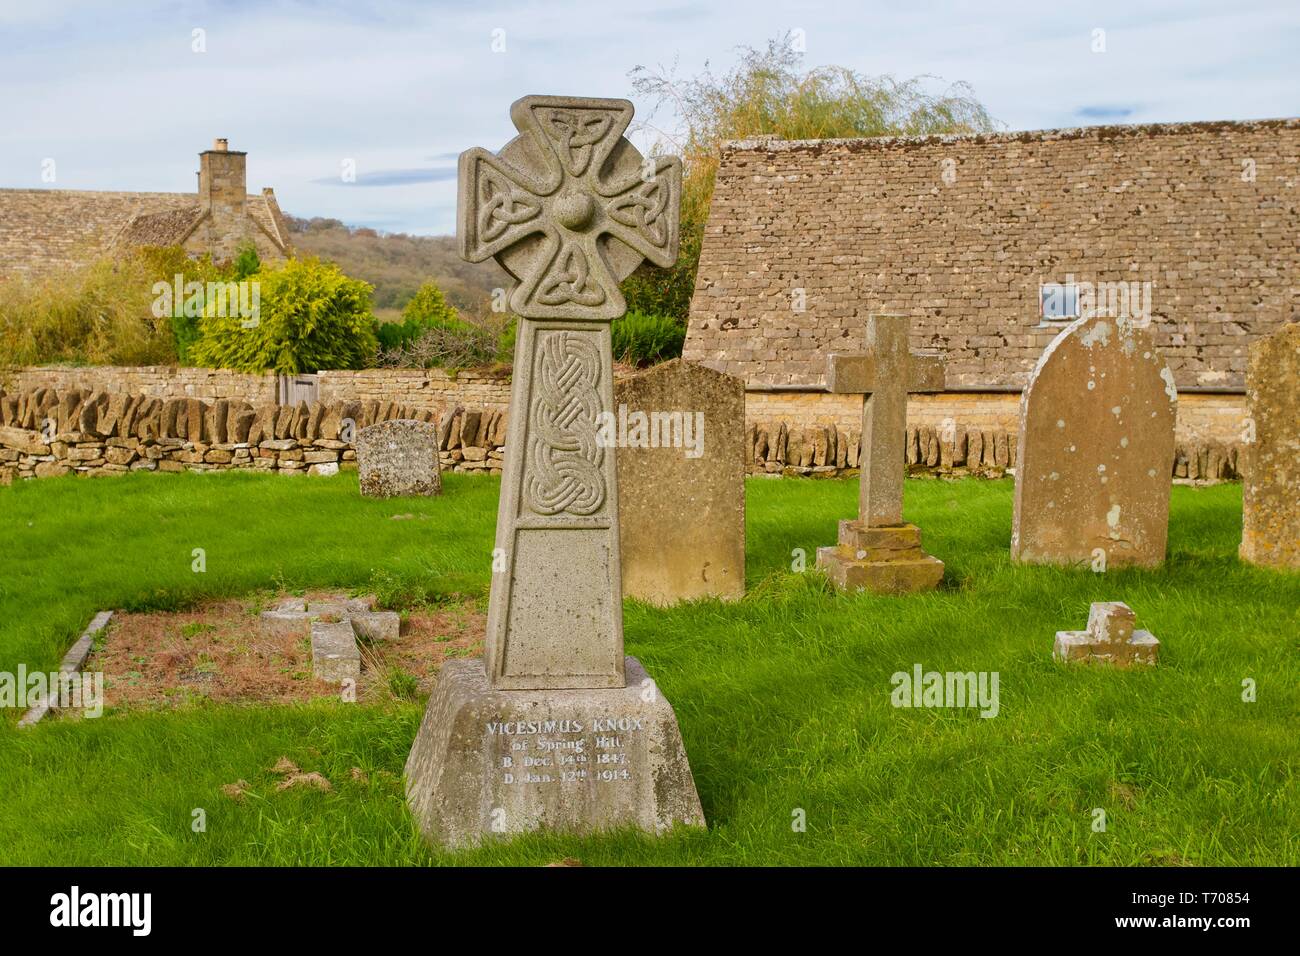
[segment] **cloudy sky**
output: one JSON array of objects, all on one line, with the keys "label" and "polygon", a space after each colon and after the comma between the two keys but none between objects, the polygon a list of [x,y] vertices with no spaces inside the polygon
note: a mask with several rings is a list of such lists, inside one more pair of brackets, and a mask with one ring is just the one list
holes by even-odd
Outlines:
[{"label": "cloudy sky", "polygon": [[[802,30],[808,65],[839,64],[867,73],[968,82],[995,118],[1010,129],[1146,122],[1300,116],[1300,3],[1290,0],[1056,3],[1039,0],[977,3],[750,0],[743,2],[572,0],[428,0],[418,3],[393,0],[0,0],[0,187],[194,191],[198,152],[220,136],[248,154],[250,192],[272,185],[284,210],[300,216],[322,215],[390,231],[435,234],[454,231],[455,154],[472,145],[498,149],[514,133],[507,114],[510,102],[527,93],[629,96],[631,68],[677,65],[678,75],[693,76],[708,61],[716,73],[734,64],[736,49]],[[343,183],[340,172],[346,160],[355,162],[356,183]],[[661,111],[652,121],[671,128],[674,117]],[[1104,52],[1094,52],[1098,30],[1104,31]],[[42,182],[42,170],[53,168],[55,182]]]}]

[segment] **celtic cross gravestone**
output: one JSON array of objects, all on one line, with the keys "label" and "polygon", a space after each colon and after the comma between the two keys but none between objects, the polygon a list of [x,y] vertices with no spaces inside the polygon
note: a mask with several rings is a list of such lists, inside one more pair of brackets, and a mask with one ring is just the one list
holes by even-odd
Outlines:
[{"label": "celtic cross gravestone", "polygon": [[617,284],[643,261],[666,267],[677,259],[681,166],[677,158],[645,158],[623,137],[634,111],[626,100],[528,96],[514,103],[510,114],[519,134],[497,154],[473,148],[460,155],[458,225],[462,257],[475,262],[493,258],[515,278],[508,304],[519,318],[510,413],[512,429],[503,471],[484,660],[445,663],[406,767],[408,803],[427,838],[453,846],[475,843],[485,835],[548,828],[578,832],[631,825],[659,833],[678,823],[703,825],[703,817],[673,711],[637,661],[623,656],[616,452],[599,441],[598,424],[613,406],[610,322],[626,310]]}]

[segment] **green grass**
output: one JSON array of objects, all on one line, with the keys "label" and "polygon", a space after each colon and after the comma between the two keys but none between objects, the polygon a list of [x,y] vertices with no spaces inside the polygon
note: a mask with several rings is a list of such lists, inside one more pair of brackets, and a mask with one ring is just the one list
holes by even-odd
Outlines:
[{"label": "green grass", "polygon": [[[738,603],[699,602],[664,611],[629,601],[624,618],[628,651],[640,657],[676,709],[710,829],[653,840],[627,833],[588,838],[538,835],[455,855],[430,851],[416,836],[402,800],[400,774],[423,708],[417,700],[386,705],[202,706],[167,714],[111,714],[91,721],[53,721],[19,732],[13,712],[0,722],[0,864],[537,864],[572,855],[589,864],[1300,864],[1300,665],[1296,654],[1300,577],[1243,566],[1235,557],[1240,530],[1240,488],[1173,489],[1169,562],[1159,571],[1086,572],[1010,564],[1011,482],[908,482],[906,513],[949,569],[941,592],[903,598],[836,595],[814,573],[791,572],[792,552],[833,542],[837,519],[854,513],[857,487],[849,481],[753,480],[748,484],[747,597]],[[0,670],[52,666],[98,608],[181,607],[198,599],[276,588],[373,586],[403,602],[487,591],[498,481],[449,474],[441,500],[363,500],[350,474],[327,479],[225,474],[41,480],[0,489]],[[1125,599],[1162,643],[1160,668],[1138,673],[1058,666],[1049,657],[1054,631],[1083,627],[1090,600]],[[998,671],[1001,713],[986,721],[971,711],[892,708],[890,675],[919,663],[927,670]],[[334,791],[277,791],[268,769],[282,755],[331,779]],[[242,803],[221,795],[221,786],[243,779],[251,786]],[[1094,808],[1107,811],[1107,832],[1092,832]],[[206,550],[206,573],[191,571],[195,547]],[[1245,678],[1256,681],[1258,701],[1242,702]],[[191,829],[197,808],[206,812],[206,832]],[[805,833],[790,826],[799,809],[807,816]]]}]

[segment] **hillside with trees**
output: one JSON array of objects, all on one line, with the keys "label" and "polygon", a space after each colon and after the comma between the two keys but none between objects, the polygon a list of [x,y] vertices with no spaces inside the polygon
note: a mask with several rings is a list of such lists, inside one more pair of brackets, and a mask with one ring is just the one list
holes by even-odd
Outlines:
[{"label": "hillside with trees", "polygon": [[349,227],[338,219],[316,217],[309,219],[286,216],[298,255],[312,255],[337,264],[346,275],[364,280],[374,286],[373,307],[380,313],[401,310],[427,280],[433,280],[456,308],[479,313],[484,310],[493,288],[508,286],[507,278],[493,262],[467,263],[459,257],[454,235],[432,237],[382,233],[367,227]]}]

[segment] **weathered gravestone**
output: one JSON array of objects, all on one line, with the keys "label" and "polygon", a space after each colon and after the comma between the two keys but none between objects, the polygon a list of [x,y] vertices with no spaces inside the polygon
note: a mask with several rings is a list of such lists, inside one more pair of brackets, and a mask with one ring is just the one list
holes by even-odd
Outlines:
[{"label": "weathered gravestone", "polygon": [[738,598],[744,595],[745,386],[743,380],[677,358],[619,382],[615,387],[615,408],[600,436],[605,447],[617,446],[621,564],[624,595],[660,604],[705,597]]},{"label": "weathered gravestone", "polygon": [[631,825],[659,834],[677,824],[703,825],[703,816],[673,710],[636,660],[623,655],[616,457],[596,440],[600,415],[613,409],[609,321],[626,310],[618,285],[643,259],[668,267],[677,256],[681,166],[676,157],[644,160],[623,136],[634,110],[626,100],[529,96],[514,103],[510,114],[520,134],[495,155],[478,148],[460,156],[458,226],[462,257],[475,262],[494,257],[515,279],[509,306],[520,319],[510,407],[511,430],[502,479],[485,659],[444,663],[406,766],[406,794],[413,815],[427,839],[451,846],[472,845],[488,835],[547,829],[583,832]]},{"label": "weathered gravestone", "polygon": [[826,389],[833,393],[863,394],[859,519],[840,521],[838,546],[818,548],[817,563],[837,586],[846,590],[867,590],[880,593],[907,593],[936,588],[943,577],[944,563],[922,550],[919,527],[902,521],[907,399],[909,392],[943,391],[944,369],[941,357],[908,351],[909,318],[901,315],[872,315],[867,321],[866,353],[833,353],[828,356]]},{"label": "weathered gravestone", "polygon": [[1087,562],[1096,570],[1119,566],[1158,566],[1165,558],[1177,398],[1173,377],[1145,328],[1120,317],[1083,317],[1068,325],[1044,351],[1022,395],[1011,551],[1013,560],[1030,563],[1067,564]]},{"label": "weathered gravestone", "polygon": [[412,420],[395,419],[364,427],[357,432],[355,441],[361,495],[382,498],[396,496],[433,496],[441,494],[438,427],[431,423]]},{"label": "weathered gravestone", "polygon": [[1239,557],[1251,563],[1282,568],[1300,568],[1300,323],[1291,323],[1251,345],[1247,379],[1247,413],[1243,494],[1243,531]]}]

